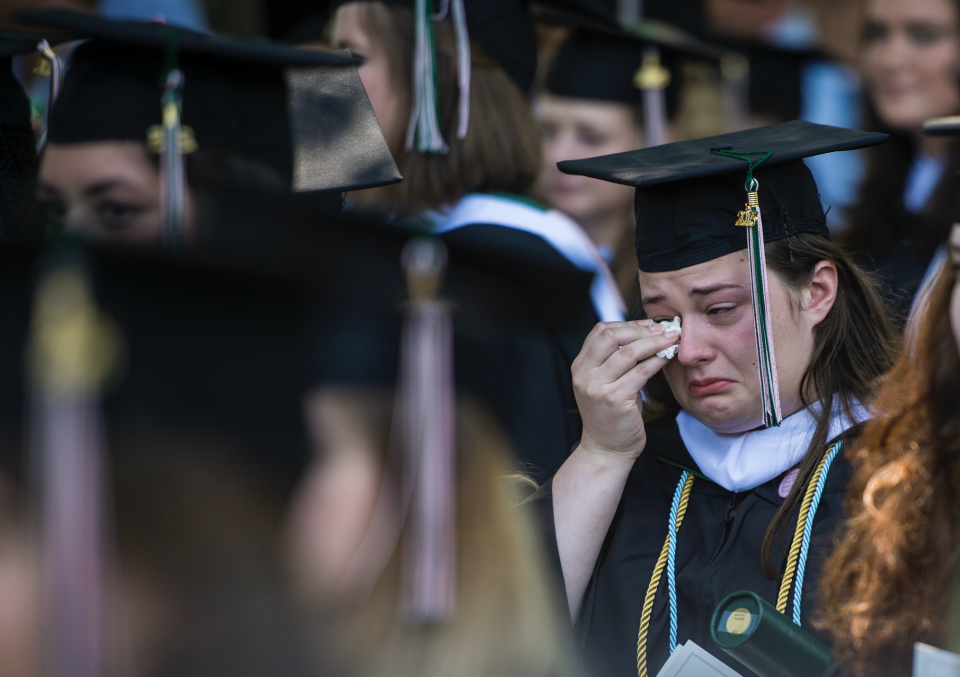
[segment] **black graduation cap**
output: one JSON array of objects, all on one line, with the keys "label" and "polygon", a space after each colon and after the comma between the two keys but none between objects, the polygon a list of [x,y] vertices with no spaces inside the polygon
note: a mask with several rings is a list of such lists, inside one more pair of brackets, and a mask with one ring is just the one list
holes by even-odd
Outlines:
[{"label": "black graduation cap", "polygon": [[[54,109],[50,125],[50,141],[64,143],[127,139],[147,142],[151,130],[159,130],[164,76],[174,67],[183,73],[181,108],[185,132],[184,151],[210,152],[268,167],[284,185],[298,191],[357,189],[395,183],[401,179],[355,69],[356,60],[346,52],[332,53],[301,50],[264,41],[212,36],[156,22],[122,21],[62,10],[24,11],[18,15],[25,22],[74,32],[93,39],[76,49],[63,91]],[[161,141],[154,137],[151,144],[156,147]]]},{"label": "black graduation cap", "polygon": [[[699,41],[678,30],[656,22],[642,22],[628,30],[610,22],[548,8],[538,7],[534,15],[543,23],[565,25],[574,29],[574,33],[562,44],[555,57],[545,82],[546,91],[559,96],[617,102],[637,106],[642,104],[641,70],[645,64],[644,58],[647,48],[656,48],[670,72],[676,60],[682,58],[694,58],[718,61],[723,55],[723,50]],[[668,108],[676,102],[670,100],[668,89]]]},{"label": "black graduation cap", "polygon": [[862,148],[883,143],[889,136],[797,121],[782,124],[589,159],[560,162],[558,166],[563,173],[582,175],[635,187],[636,243],[639,269],[648,273],[682,269],[745,249],[749,251],[752,295],[757,319],[758,363],[767,425],[779,425],[780,415],[775,362],[769,317],[763,244],[805,232],[830,237],[816,184],[802,159],[824,153]]}]

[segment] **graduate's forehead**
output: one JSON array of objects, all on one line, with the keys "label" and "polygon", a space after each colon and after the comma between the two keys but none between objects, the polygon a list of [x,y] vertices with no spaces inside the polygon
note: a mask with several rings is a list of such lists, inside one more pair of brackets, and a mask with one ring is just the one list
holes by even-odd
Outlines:
[{"label": "graduate's forehead", "polygon": [[642,295],[642,302],[645,307],[662,303],[679,303],[689,299],[698,299],[722,292],[730,293],[745,292],[749,294],[749,267],[746,250],[744,249],[695,265],[671,271],[661,272],[639,272],[639,279]]}]

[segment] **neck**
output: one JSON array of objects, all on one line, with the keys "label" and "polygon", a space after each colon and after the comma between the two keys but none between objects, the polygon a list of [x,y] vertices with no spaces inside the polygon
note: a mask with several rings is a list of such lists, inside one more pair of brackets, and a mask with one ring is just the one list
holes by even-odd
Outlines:
[{"label": "neck", "polygon": [[595,244],[599,247],[604,246],[614,249],[620,245],[625,228],[633,228],[632,206],[627,212],[621,211],[609,212],[598,215],[592,218],[578,219],[579,224]]}]

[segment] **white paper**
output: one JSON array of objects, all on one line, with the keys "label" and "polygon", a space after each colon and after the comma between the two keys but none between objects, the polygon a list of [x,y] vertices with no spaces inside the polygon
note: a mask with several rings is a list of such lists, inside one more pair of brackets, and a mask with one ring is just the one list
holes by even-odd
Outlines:
[{"label": "white paper", "polygon": [[685,644],[678,646],[656,677],[741,677],[741,675],[689,639]]},{"label": "white paper", "polygon": [[960,655],[918,642],[914,644],[913,677],[960,677]]}]

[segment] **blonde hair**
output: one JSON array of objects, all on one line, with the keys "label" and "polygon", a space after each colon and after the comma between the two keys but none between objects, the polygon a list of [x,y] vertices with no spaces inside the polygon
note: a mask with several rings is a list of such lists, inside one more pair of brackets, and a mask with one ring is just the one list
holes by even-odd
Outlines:
[{"label": "blonde hair", "polygon": [[[346,673],[360,677],[491,677],[515,675],[567,677],[580,674],[572,651],[568,617],[555,596],[531,516],[520,506],[515,506],[515,490],[507,476],[509,457],[506,442],[495,421],[474,405],[460,403],[457,412],[457,604],[455,616],[449,624],[423,627],[404,624],[398,613],[401,556],[399,547],[367,600],[338,619],[331,644],[341,657],[338,662]],[[365,392],[350,396],[385,452],[388,444],[391,398]]]},{"label": "blonde hair", "polygon": [[[477,192],[503,192],[525,194],[538,176],[541,161],[540,134],[530,102],[504,71],[476,45],[472,44],[472,70],[470,94],[470,126],[465,140],[457,139],[459,96],[455,37],[450,22],[439,22],[435,25],[440,126],[450,153],[443,155],[429,155],[407,150],[402,146],[391,148],[404,181],[391,186],[351,194],[360,206],[384,208],[402,213],[413,213],[454,203],[467,194]],[[412,9],[387,5],[381,2],[365,2],[360,8],[361,25],[372,42],[381,46],[392,68],[391,78],[398,93],[402,121],[409,118],[411,106],[414,25]]]}]

